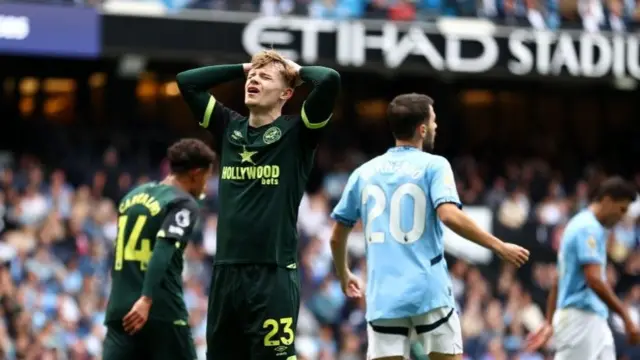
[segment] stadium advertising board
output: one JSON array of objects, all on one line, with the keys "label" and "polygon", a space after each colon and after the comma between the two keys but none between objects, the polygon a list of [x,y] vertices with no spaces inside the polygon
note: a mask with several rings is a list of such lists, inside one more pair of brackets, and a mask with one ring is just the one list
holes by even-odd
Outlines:
[{"label": "stadium advertising board", "polygon": [[99,55],[101,42],[100,31],[100,16],[95,9],[33,4],[18,4],[0,3],[0,53],[10,53],[20,55],[37,55],[75,57],[95,57]]},{"label": "stadium advertising board", "polygon": [[[528,28],[504,27],[482,20],[443,19],[430,23],[418,23],[406,24],[368,20],[339,22],[324,20],[289,17],[285,18],[259,17],[242,14],[189,18],[184,15],[173,15],[170,20],[156,17],[132,20],[133,17],[112,15],[107,17],[105,29],[107,40],[105,46],[122,49],[140,46],[137,50],[156,52],[182,52],[184,56],[215,53],[235,54],[245,56],[265,48],[276,48],[292,58],[305,63],[324,63],[353,68],[382,68],[395,71],[447,72],[453,74],[487,74],[507,76],[560,76],[578,78],[598,78],[627,77],[640,79],[640,40],[633,34],[590,33],[568,30],[556,32],[537,31]],[[204,34],[191,36],[183,34]]]},{"label": "stadium advertising board", "polygon": [[[630,76],[640,80],[639,43],[637,36],[613,35],[598,33],[545,32],[522,28],[514,28],[503,34],[500,28],[486,21],[445,19],[428,25],[414,24],[406,26],[396,23],[388,22],[375,26],[369,26],[364,22],[311,21],[302,19],[290,19],[258,18],[248,23],[243,32],[242,42],[246,51],[252,53],[271,46],[286,50],[288,55],[307,63],[314,63],[325,56],[343,66],[361,67],[370,61],[381,62],[386,68],[395,69],[405,65],[420,66],[437,71],[446,71],[456,73],[480,73],[500,71],[517,76],[528,75],[592,77],[603,77],[609,75],[617,77]],[[332,54],[321,54],[320,40],[322,33],[332,35]]]}]

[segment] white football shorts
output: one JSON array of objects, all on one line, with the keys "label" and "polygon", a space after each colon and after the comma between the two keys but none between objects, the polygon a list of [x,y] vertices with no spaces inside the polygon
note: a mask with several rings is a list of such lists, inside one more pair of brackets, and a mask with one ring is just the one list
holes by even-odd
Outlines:
[{"label": "white football shorts", "polygon": [[606,320],[594,313],[573,308],[559,309],[555,312],[553,319],[554,341],[556,352],[554,360],[615,360],[616,356],[613,336],[610,328]]},{"label": "white football shorts", "polygon": [[415,340],[423,346],[425,353],[462,354],[463,346],[460,322],[457,312],[453,308],[441,307],[424,314],[406,318],[392,319],[382,319],[373,321],[368,324],[368,350],[367,359],[371,360],[384,357],[399,356],[409,358],[411,342]]}]

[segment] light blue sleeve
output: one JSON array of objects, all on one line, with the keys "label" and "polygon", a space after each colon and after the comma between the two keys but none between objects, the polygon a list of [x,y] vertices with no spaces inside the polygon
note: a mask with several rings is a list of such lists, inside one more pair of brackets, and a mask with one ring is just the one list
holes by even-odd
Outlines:
[{"label": "light blue sleeve", "polygon": [[452,169],[448,161],[442,157],[436,157],[433,162],[428,171],[428,176],[430,176],[430,183],[429,183],[432,205],[434,209],[445,203],[452,203],[461,208],[462,206],[457,192],[456,185]]},{"label": "light blue sleeve", "polygon": [[338,222],[349,227],[353,227],[360,217],[360,196],[358,183],[359,177],[357,170],[350,175],[350,176],[339,201],[332,212],[331,217]]},{"label": "light blue sleeve", "polygon": [[581,264],[597,264],[604,265],[605,256],[601,252],[598,242],[598,238],[597,231],[587,228],[576,234],[573,240],[575,245],[578,262]]}]

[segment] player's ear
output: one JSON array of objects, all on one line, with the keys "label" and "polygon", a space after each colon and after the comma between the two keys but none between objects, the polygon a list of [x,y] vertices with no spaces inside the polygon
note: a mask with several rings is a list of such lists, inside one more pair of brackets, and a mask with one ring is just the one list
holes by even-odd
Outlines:
[{"label": "player's ear", "polygon": [[422,138],[425,138],[427,133],[427,126],[425,123],[421,123],[418,127],[418,135],[419,133]]},{"label": "player's ear", "polygon": [[291,88],[287,87],[282,93],[281,95],[281,99],[287,101],[285,100],[289,100],[292,97],[294,92],[293,88]]}]

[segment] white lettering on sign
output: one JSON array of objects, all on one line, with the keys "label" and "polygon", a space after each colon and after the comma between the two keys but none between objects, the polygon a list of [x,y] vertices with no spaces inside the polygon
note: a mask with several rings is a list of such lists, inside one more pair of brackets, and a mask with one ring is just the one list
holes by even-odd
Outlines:
[{"label": "white lettering on sign", "polygon": [[[297,18],[274,18],[265,17],[252,20],[244,29],[241,42],[249,55],[271,47],[278,49],[284,56],[307,63],[316,63],[321,56],[330,57],[340,66],[361,67],[372,61],[366,55],[379,54],[375,61],[381,60],[386,68],[393,69],[400,67],[409,59],[423,59],[426,66],[438,71],[447,71],[461,73],[482,73],[504,66],[513,75],[527,75],[532,74],[555,76],[565,73],[577,77],[630,76],[640,80],[640,41],[633,35],[620,34],[611,36],[601,33],[583,33],[576,35],[566,32],[537,31],[525,28],[514,28],[504,36],[495,36],[488,32],[451,31],[444,28],[437,30],[432,27],[428,29],[418,24],[407,27],[390,22],[372,28],[366,21],[337,21]],[[329,34],[333,40],[327,44],[320,44],[322,34]],[[474,52],[462,51],[472,45]],[[335,49],[328,48],[335,43]]]}]

